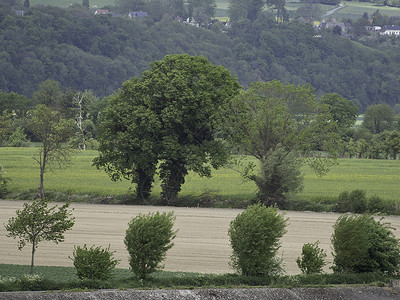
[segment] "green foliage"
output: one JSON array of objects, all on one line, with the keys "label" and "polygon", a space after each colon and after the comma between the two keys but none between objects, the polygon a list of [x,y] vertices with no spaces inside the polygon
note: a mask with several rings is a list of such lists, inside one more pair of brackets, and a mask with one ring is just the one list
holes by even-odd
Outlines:
[{"label": "green foliage", "polygon": [[[32,6],[22,19],[10,8],[4,8],[0,14],[0,40],[8,41],[0,44],[0,66],[3,71],[0,77],[0,89],[8,93],[12,91],[31,97],[41,82],[51,78],[61,83],[62,88],[71,87],[76,91],[93,90],[99,96],[108,96],[120,87],[122,82],[134,76],[139,76],[151,62],[171,53],[201,54],[217,65],[222,65],[236,75],[243,86],[247,86],[251,81],[279,79],[283,82],[310,83],[320,93],[334,91],[353,101],[363,111],[369,104],[386,102],[391,105],[397,103],[398,93],[395,88],[400,69],[396,55],[396,44],[393,40],[377,39],[377,47],[364,46],[354,41],[324,32],[320,38],[315,38],[316,33],[311,25],[294,22],[277,23],[275,18],[266,17],[263,10],[266,1],[230,1],[231,5],[236,7],[235,14],[231,14],[232,26],[226,33],[208,31],[176,22],[174,16],[187,17],[182,1],[136,1],[138,10],[147,11],[139,6],[144,3],[155,22],[109,18],[105,16],[96,16],[84,6],[69,7],[71,3],[64,0],[56,3],[48,0],[41,6]],[[377,8],[362,2],[364,6],[348,13],[352,19],[367,9],[372,12]],[[283,1],[268,1],[270,5],[282,11]],[[129,10],[136,10],[131,5],[123,8],[125,16]],[[107,4],[103,1],[90,4],[100,7]],[[354,8],[354,2],[346,5],[346,9]],[[19,56],[24,52],[30,52],[31,56]],[[248,22],[241,23],[241,18],[248,18]],[[170,16],[159,22],[164,14]],[[57,8],[53,5],[59,5],[69,9]],[[393,9],[393,15],[399,14]],[[73,2],[84,3],[78,0]]]},{"label": "green foliage", "polygon": [[4,146],[12,133],[12,114],[7,112],[5,109],[0,116],[0,146]]},{"label": "green foliage", "polygon": [[363,213],[367,211],[367,201],[366,192],[363,190],[354,190],[350,192],[350,193],[346,191],[339,194],[338,201],[336,211],[341,212],[346,212]]},{"label": "green foliage", "polygon": [[376,195],[373,196],[368,198],[367,204],[367,208],[368,212],[373,214],[378,213],[382,213],[393,214],[394,210],[390,207],[389,203],[382,198]]},{"label": "green foliage", "polygon": [[287,194],[297,192],[302,189],[303,178],[300,167],[302,162],[298,157],[298,155],[294,152],[287,152],[279,146],[275,149],[270,151],[266,158],[262,163],[260,172],[258,176],[256,175],[250,177],[250,179],[254,180],[258,189],[258,197],[262,203],[268,206],[278,205],[281,208],[285,207],[286,198]]},{"label": "green foliage", "polygon": [[129,263],[132,270],[140,279],[145,279],[148,275],[163,267],[161,263],[165,258],[167,252],[173,245],[172,240],[176,237],[176,232],[173,228],[175,218],[173,212],[165,213],[158,213],[150,213],[146,215],[141,214],[131,220],[128,227],[124,241],[130,257],[129,259]]},{"label": "green foliage", "polygon": [[390,130],[393,128],[394,116],[394,111],[389,105],[385,104],[379,104],[377,105],[372,105],[367,108],[366,112],[364,117],[362,126],[367,129],[373,134],[377,134],[381,133],[386,130]]},{"label": "green foliage", "polygon": [[287,220],[281,215],[279,215],[277,209],[273,207],[267,207],[261,204],[256,204],[248,207],[245,211],[241,213],[230,223],[230,227],[228,232],[233,252],[231,256],[231,266],[240,273],[246,276],[271,276],[280,274],[283,272],[281,264],[283,259],[277,257],[277,253],[280,247],[280,243],[279,239],[286,233],[286,224]]},{"label": "green foliage", "polygon": [[55,164],[62,168],[69,164],[72,151],[73,150],[63,144],[74,135],[74,128],[73,121],[61,118],[60,113],[51,109],[45,105],[39,104],[30,113],[28,124],[28,128],[40,143],[38,157],[33,159],[39,164],[40,172],[40,185],[38,189],[39,197],[44,198],[44,175],[48,168]]},{"label": "green foliage", "polygon": [[268,197],[269,193],[271,199],[265,202],[273,206],[285,193],[297,191],[301,185],[301,178],[298,169],[300,165],[299,160],[299,153],[317,173],[323,173],[332,160],[320,158],[320,150],[334,155],[337,139],[336,124],[330,120],[331,116],[324,106],[318,104],[309,86],[296,86],[292,84],[283,84],[275,80],[268,82],[255,82],[245,91],[233,99],[229,109],[226,113],[226,118],[224,124],[224,132],[230,142],[244,150],[246,154],[253,156],[260,161],[264,180],[255,180],[259,177],[247,172],[248,168],[243,173],[243,177],[257,181],[257,185],[263,188],[258,194]]},{"label": "green foliage", "polygon": [[373,217],[369,215],[342,215],[336,222],[334,226],[334,231],[331,240],[332,242],[334,261],[333,271],[338,272],[353,272],[357,273],[370,272],[380,272],[390,274],[394,274],[399,271],[400,255],[399,241],[395,237],[389,223],[382,223],[382,219],[376,222]]},{"label": "green foliage", "polygon": [[[367,273],[357,274],[353,273],[309,274],[305,274],[290,276],[275,277],[255,276],[243,276],[236,274],[204,274],[181,272],[155,272],[152,277],[143,281],[138,278],[132,277],[132,273],[126,269],[115,269],[113,280],[106,281],[90,280],[76,280],[76,269],[72,267],[55,267],[41,266],[36,268],[40,275],[26,276],[24,272],[29,269],[29,266],[17,265],[6,265],[2,264],[0,268],[3,272],[0,276],[0,292],[28,290],[57,290],[86,289],[118,289],[123,290],[131,288],[146,289],[150,289],[169,288],[173,289],[212,288],[219,287],[223,288],[242,287],[289,287],[338,285],[351,284],[373,284],[379,282],[383,284],[387,283],[392,277],[378,273]],[[27,284],[28,279],[32,282]]]},{"label": "green foliage", "polygon": [[72,228],[74,224],[74,219],[71,212],[68,211],[69,203],[67,203],[60,207],[56,210],[57,206],[55,206],[48,208],[48,201],[41,199],[30,203],[24,203],[24,209],[15,211],[17,216],[9,219],[8,223],[5,227],[8,232],[7,236],[15,239],[18,238],[18,249],[21,250],[28,243],[32,243],[31,272],[31,276],[33,273],[34,259],[34,255],[39,243],[42,241],[54,241],[56,244],[64,241],[64,232]]},{"label": "green foliage", "polygon": [[358,109],[356,105],[351,101],[349,101],[336,93],[329,93],[323,95],[320,99],[321,103],[328,106],[328,110],[331,114],[332,118],[337,124],[339,129],[342,134],[354,125],[358,116]]},{"label": "green foliage", "polygon": [[77,272],[78,279],[101,280],[107,280],[112,277],[112,272],[115,267],[119,262],[113,258],[114,252],[110,252],[110,247],[104,249],[99,246],[98,247],[92,246],[88,249],[85,243],[84,247],[76,246],[74,248],[72,260]]},{"label": "green foliage", "polygon": [[327,264],[326,259],[327,255],[325,250],[319,248],[319,241],[313,243],[307,243],[303,245],[301,257],[296,258],[296,262],[303,274],[322,273],[323,267]]},{"label": "green foliage", "polygon": [[29,140],[28,140],[23,128],[20,126],[13,132],[9,138],[8,143],[7,145],[11,147],[25,147],[29,146]]},{"label": "green foliage", "polygon": [[228,105],[230,98],[238,93],[239,85],[236,79],[222,66],[213,66],[205,57],[183,54],[181,55],[168,55],[162,60],[153,62],[140,78],[134,78],[124,83],[120,91],[110,99],[110,104],[104,113],[99,140],[100,156],[93,161],[98,168],[103,168],[115,180],[124,177],[137,184],[137,198],[146,199],[150,194],[156,170],[158,164],[163,192],[162,196],[167,204],[176,198],[187,175],[190,170],[208,178],[211,174],[211,167],[217,169],[227,161],[228,153],[221,140],[216,138],[216,130],[221,121],[221,111]]},{"label": "green foliage", "polygon": [[4,166],[0,165],[0,197],[2,197],[6,195],[9,191],[8,190],[8,185],[11,180],[10,178],[6,177],[6,172],[3,167]]}]

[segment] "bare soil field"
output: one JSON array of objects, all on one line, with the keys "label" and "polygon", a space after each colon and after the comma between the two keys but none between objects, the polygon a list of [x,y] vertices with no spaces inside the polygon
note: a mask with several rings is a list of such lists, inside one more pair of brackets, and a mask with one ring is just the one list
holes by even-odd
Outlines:
[{"label": "bare soil field", "polygon": [[[110,247],[120,261],[118,268],[129,268],[127,251],[123,242],[128,223],[132,218],[140,213],[174,211],[176,218],[175,227],[178,231],[174,247],[169,250],[165,264],[165,270],[206,273],[228,273],[233,272],[229,265],[229,259],[231,251],[228,235],[229,223],[243,210],[231,209],[186,208],[139,206],[99,205],[76,203],[70,205],[74,210],[75,224],[73,228],[65,234],[65,242],[58,244],[47,242],[40,243],[36,254],[35,265],[52,266],[72,266],[72,261],[67,257],[72,256],[74,245],[92,245]],[[282,239],[281,253],[285,260],[287,274],[296,274],[300,272],[294,260],[300,255],[303,244],[319,240],[321,248],[325,249],[328,254],[328,260],[332,261],[330,241],[334,223],[340,215],[332,213],[296,212],[288,211],[286,215],[288,222],[287,232]],[[21,252],[17,247],[17,240],[6,237],[7,233],[4,226],[12,216],[15,216],[15,210],[23,208],[23,202],[0,200],[0,263],[12,264],[29,265],[31,246],[27,245]],[[391,223],[396,230],[395,235],[400,239],[400,217],[385,217],[386,221]],[[325,268],[329,273],[330,264]]]}]

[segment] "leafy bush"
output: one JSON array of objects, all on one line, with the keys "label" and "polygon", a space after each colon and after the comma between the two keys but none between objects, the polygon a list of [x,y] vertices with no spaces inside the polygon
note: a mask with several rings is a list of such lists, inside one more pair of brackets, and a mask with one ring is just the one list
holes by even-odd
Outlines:
[{"label": "leafy bush", "polygon": [[322,273],[322,269],[326,264],[325,260],[327,256],[326,251],[325,251],[319,247],[319,241],[313,243],[308,243],[304,244],[302,248],[302,252],[301,257],[296,258],[296,262],[301,271],[306,274],[317,273]]},{"label": "leafy bush", "polygon": [[91,246],[89,250],[86,245],[86,244],[82,247],[74,247],[73,255],[72,260],[77,272],[78,279],[101,280],[106,280],[110,278],[113,270],[118,263],[118,261],[113,258],[114,252],[111,252],[109,247],[105,249],[98,247]]},{"label": "leafy bush", "polygon": [[28,140],[23,128],[21,126],[17,128],[9,138],[8,142],[8,146],[11,147],[28,147],[30,142],[29,140]]},{"label": "leafy bush", "polygon": [[0,198],[8,193],[8,183],[12,180],[4,175],[6,174],[6,173],[2,165],[0,165]]},{"label": "leafy bush", "polygon": [[288,153],[281,147],[277,147],[276,149],[270,150],[268,155],[265,160],[262,161],[259,175],[248,176],[256,183],[258,190],[257,196],[265,205],[270,206],[278,205],[281,209],[285,208],[287,198],[288,194],[295,193],[302,190],[303,177],[301,171],[301,160],[299,160],[297,155],[293,152]]},{"label": "leafy bush", "polygon": [[163,213],[156,212],[145,215],[141,214],[131,220],[126,231],[125,241],[124,241],[130,256],[129,264],[132,270],[140,279],[144,279],[149,274],[161,268],[160,263],[164,260],[166,253],[173,245],[172,241],[176,235],[176,231],[173,230],[173,226],[175,218],[173,212]]},{"label": "leafy bush", "polygon": [[231,259],[231,266],[244,275],[249,276],[275,275],[283,272],[281,265],[282,259],[277,258],[277,252],[280,247],[280,243],[279,239],[286,233],[286,219],[281,215],[279,215],[275,207],[267,207],[261,204],[257,204],[248,207],[245,211],[240,214],[232,221],[228,232],[233,252]]},{"label": "leafy bush", "polygon": [[386,202],[385,200],[384,200],[380,197],[376,195],[369,198],[367,204],[367,208],[368,212],[373,213],[391,213],[389,206]]},{"label": "leafy bush", "polygon": [[354,190],[350,192],[350,193],[346,191],[340,194],[338,199],[338,203],[336,209],[337,212],[342,212],[342,213],[346,212],[363,213],[367,211],[367,203],[366,192],[363,190]]},{"label": "leafy bush", "polygon": [[334,232],[331,239],[333,248],[334,263],[333,270],[336,272],[354,272],[358,273],[367,272],[381,272],[391,274],[395,273],[399,270],[400,256],[399,242],[395,237],[388,223],[381,223],[382,219],[376,222],[373,217],[369,215],[362,215],[358,216],[350,215],[344,215],[339,217],[334,226]]}]

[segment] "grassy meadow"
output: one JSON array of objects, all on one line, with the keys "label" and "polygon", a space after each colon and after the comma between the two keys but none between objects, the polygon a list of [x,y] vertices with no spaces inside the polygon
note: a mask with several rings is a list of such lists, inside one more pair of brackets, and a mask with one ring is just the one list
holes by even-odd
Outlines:
[{"label": "grassy meadow", "polygon": [[[400,161],[384,160],[349,159],[340,159],[338,165],[334,166],[328,174],[322,177],[317,177],[309,167],[303,167],[304,177],[304,190],[298,194],[299,198],[312,201],[316,199],[337,197],[340,192],[358,189],[366,190],[368,196],[377,195],[386,200],[399,201]],[[127,180],[116,182],[111,181],[108,175],[92,166],[92,160],[97,155],[97,151],[78,151],[73,157],[72,164],[66,169],[55,169],[45,174],[45,191],[56,191],[74,194],[88,194],[102,196],[112,195],[116,196],[126,194],[132,186]],[[253,182],[243,180],[238,173],[230,169],[225,168],[218,170],[213,170],[213,178],[202,178],[195,174],[191,173],[187,176],[186,181],[182,188],[180,196],[218,196],[224,199],[235,199],[248,200],[254,197],[256,188]],[[38,149],[34,147],[28,148],[0,148],[0,163],[5,168],[7,177],[12,179],[8,189],[13,193],[22,193],[29,190],[36,190],[39,184],[39,167],[33,158],[37,153]],[[156,178],[154,185],[153,195],[157,197],[160,193],[160,181]]]}]

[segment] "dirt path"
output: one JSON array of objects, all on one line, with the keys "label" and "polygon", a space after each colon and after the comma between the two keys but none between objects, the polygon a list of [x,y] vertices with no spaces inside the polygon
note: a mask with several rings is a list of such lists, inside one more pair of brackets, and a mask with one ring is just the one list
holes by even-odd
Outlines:
[{"label": "dirt path", "polygon": [[[137,214],[158,211],[174,211],[176,217],[175,228],[179,230],[175,241],[175,245],[168,253],[165,265],[165,270],[174,271],[184,271],[208,273],[222,273],[233,272],[228,263],[231,250],[227,233],[230,221],[242,210],[230,209],[181,208],[132,206],[95,205],[74,203],[70,206],[74,208],[75,225],[71,231],[66,233],[66,241],[57,245],[49,242],[43,242],[38,246],[35,265],[64,266],[72,266],[72,261],[67,257],[72,255],[73,245],[86,245],[106,246],[111,245],[111,250],[116,251],[115,257],[121,261],[118,267],[129,268],[128,257],[123,241],[128,222]],[[282,249],[288,275],[299,273],[295,260],[300,254],[303,243],[320,241],[322,246],[328,253],[329,260],[331,260],[330,237],[332,233],[332,227],[339,215],[331,213],[295,212],[287,212],[286,215],[289,219],[288,231],[282,240]],[[10,217],[14,216],[16,209],[22,208],[23,203],[19,201],[9,201],[1,200],[0,205],[0,263],[17,264],[30,264],[30,244],[21,251],[17,250],[17,241],[6,237],[4,225]],[[397,230],[395,234],[400,239],[400,217],[387,217],[386,221],[390,222]]]}]

